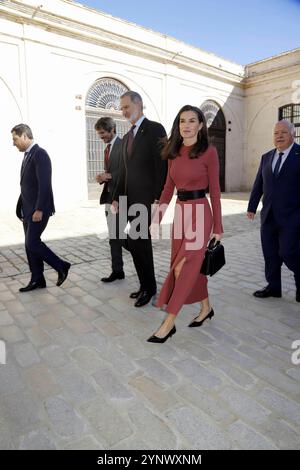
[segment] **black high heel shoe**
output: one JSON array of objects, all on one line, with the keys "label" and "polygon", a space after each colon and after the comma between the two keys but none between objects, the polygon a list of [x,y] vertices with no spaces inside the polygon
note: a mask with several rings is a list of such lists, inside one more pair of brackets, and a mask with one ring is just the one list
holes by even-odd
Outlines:
[{"label": "black high heel shoe", "polygon": [[195,318],[193,322],[191,322],[188,326],[192,328],[197,327],[201,327],[205,320],[210,319],[214,316],[214,311],[212,308],[211,310],[207,316],[201,321],[195,321],[197,317]]},{"label": "black high heel shoe", "polygon": [[165,337],[160,338],[154,335],[147,339],[147,342],[156,343],[164,343],[170,336],[170,338],[176,333],[176,329],[175,324],[174,326]]}]

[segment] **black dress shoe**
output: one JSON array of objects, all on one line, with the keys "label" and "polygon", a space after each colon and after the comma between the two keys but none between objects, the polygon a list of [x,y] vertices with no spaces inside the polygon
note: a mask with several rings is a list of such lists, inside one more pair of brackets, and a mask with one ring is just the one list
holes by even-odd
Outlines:
[{"label": "black dress shoe", "polygon": [[142,290],[134,305],[136,307],[141,307],[149,303],[154,295],[157,293],[155,292],[150,292]]},{"label": "black dress shoe", "polygon": [[129,296],[130,298],[135,299],[139,297],[142,291],[141,287],[138,291],[132,292]]},{"label": "black dress shoe", "polygon": [[297,288],[296,291],[296,301],[299,302],[300,302],[300,288]]},{"label": "black dress shoe", "polygon": [[46,282],[44,278],[39,279],[41,280],[35,281],[30,281],[30,283],[25,287],[19,289],[20,292],[27,292],[40,288],[46,288]]},{"label": "black dress shoe", "polygon": [[253,295],[254,296],[258,298],[263,298],[274,297],[278,298],[282,297],[281,291],[278,291],[270,289],[269,286],[266,287],[260,290],[254,292]]},{"label": "black dress shoe", "polygon": [[158,336],[152,335],[149,339],[148,337],[147,342],[156,343],[164,343],[167,339],[172,337],[176,332],[176,329],[175,324],[174,326],[166,336],[162,338],[156,337]]},{"label": "black dress shoe", "polygon": [[200,321],[195,321],[197,320],[195,319],[199,317],[196,317],[193,322],[191,322],[188,326],[192,328],[198,327],[202,326],[202,325],[208,318],[211,319],[214,315],[214,311],[212,308],[211,310],[207,316],[202,320]]},{"label": "black dress shoe", "polygon": [[72,265],[68,262],[65,262],[62,270],[58,271],[58,277],[56,285],[59,286],[63,285],[62,284],[66,279],[68,275],[68,272],[71,266]]},{"label": "black dress shoe", "polygon": [[104,277],[100,279],[102,280],[100,281],[108,283],[112,282],[116,280],[124,279],[125,277],[125,276],[124,272],[112,272],[108,277]]}]

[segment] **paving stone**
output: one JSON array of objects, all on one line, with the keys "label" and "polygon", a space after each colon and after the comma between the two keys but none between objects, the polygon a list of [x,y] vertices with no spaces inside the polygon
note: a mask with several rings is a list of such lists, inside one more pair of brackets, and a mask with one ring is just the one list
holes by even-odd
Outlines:
[{"label": "paving stone", "polygon": [[[73,332],[66,328],[59,328],[61,329],[52,330],[51,332],[51,336],[53,339],[55,343],[57,343],[65,348],[74,348],[78,347],[79,341],[78,336],[73,333]],[[82,343],[81,339],[79,343]]]},{"label": "paving stone", "polygon": [[66,450],[77,450],[75,451],[84,450],[102,450],[105,448],[92,436],[87,436],[79,440],[76,440],[69,444],[63,447],[65,451]]},{"label": "paving stone", "polygon": [[284,348],[285,349],[290,348],[293,340],[276,335],[270,332],[263,331],[259,333],[259,337],[267,341],[272,345],[276,345]]},{"label": "paving stone", "polygon": [[70,288],[66,288],[66,292],[71,296],[75,297],[75,298],[84,296],[86,294],[84,290],[78,287],[68,287]]},{"label": "paving stone", "polygon": [[98,352],[93,349],[90,349],[86,347],[80,347],[82,348],[77,348],[72,351],[71,356],[80,368],[89,374],[94,374],[98,369],[103,367],[104,364],[102,359]]},{"label": "paving stone", "polygon": [[230,335],[216,327],[217,326],[210,326],[210,328],[205,330],[207,335],[209,335],[213,338],[219,343],[223,343],[223,342],[227,343],[231,346],[239,346],[241,342],[238,338],[233,337],[235,336]]},{"label": "paving stone", "polygon": [[37,322],[40,327],[45,329],[46,330],[50,331],[54,329],[57,329],[63,326],[63,323],[58,314],[56,314],[49,312],[51,313],[44,314],[39,316]]},{"label": "paving stone", "polygon": [[207,362],[211,361],[214,357],[212,353],[207,349],[203,347],[198,343],[192,341],[186,342],[187,341],[183,341],[176,347],[180,347],[181,350],[187,352],[189,356],[198,360],[202,362]]},{"label": "paving stone", "polygon": [[37,325],[37,323],[36,319],[31,316],[30,314],[26,313],[21,313],[14,316],[15,323],[22,329],[23,332],[26,328],[29,328]]},{"label": "paving stone", "polygon": [[36,347],[48,345],[51,341],[51,339],[49,335],[41,328],[37,326],[34,326],[34,327],[26,329],[25,331],[29,339]]},{"label": "paving stone", "polygon": [[211,393],[199,393],[199,389],[192,385],[183,383],[180,387],[175,390],[177,395],[181,397],[185,402],[188,402],[189,407],[193,406],[196,410],[200,409],[218,423],[220,424],[233,422],[237,417],[230,411],[229,407],[218,395],[214,395],[210,392]]},{"label": "paving stone", "polygon": [[22,435],[36,427],[40,427],[44,416],[41,404],[34,400],[32,395],[23,390],[16,393],[10,393],[9,395],[1,396],[0,399],[1,418],[2,422],[1,428],[7,429],[14,438],[18,436]]},{"label": "paving stone", "polygon": [[281,419],[277,418],[271,418],[260,426],[260,432],[274,443],[279,449],[284,450],[300,450],[300,433],[296,431],[285,421]]},{"label": "paving stone", "polygon": [[272,357],[280,359],[280,360],[286,364],[291,361],[291,352],[292,354],[291,348],[283,350],[283,349],[277,346],[269,346],[266,348],[266,352],[268,352]]},{"label": "paving stone", "polygon": [[211,389],[219,386],[222,384],[222,380],[215,374],[211,373],[209,369],[205,368],[193,359],[186,359],[188,360],[176,361],[173,362],[173,367],[185,377],[186,377],[193,383],[205,389]]},{"label": "paving stone", "polygon": [[132,359],[125,354],[121,351],[117,350],[115,346],[112,344],[106,348],[104,352],[101,352],[101,357],[109,364],[110,364],[113,369],[120,374],[126,376],[131,374],[135,372],[137,368]]},{"label": "paving stone", "polygon": [[[170,426],[166,422],[143,405],[140,403],[131,406],[128,413],[131,421],[137,430],[138,438],[147,444],[146,448],[153,449],[162,449],[169,450],[176,449],[177,445],[177,438]],[[144,426],[146,422],[148,426]]]},{"label": "paving stone", "polygon": [[254,348],[250,346],[246,345],[242,345],[239,349],[242,353],[257,360],[257,361],[261,361],[261,363],[263,363],[275,368],[278,367],[283,367],[286,365],[279,359],[269,354],[264,350],[260,348]]},{"label": "paving stone", "polygon": [[[5,430],[3,430],[4,425],[1,425],[0,442],[0,450],[15,450],[16,448],[13,442],[13,439],[10,433]],[[1,418],[0,420],[0,425],[1,423]]]},{"label": "paving stone", "polygon": [[[37,300],[34,301],[30,300],[30,293],[26,293],[27,296],[28,294],[28,298],[21,299],[24,303],[25,311],[31,315],[33,317],[37,317],[37,316],[48,312],[49,308],[49,306],[45,305],[42,301],[38,302]],[[33,292],[35,292],[35,296],[37,296],[36,291]]]},{"label": "paving stone", "polygon": [[[72,309],[74,313],[79,315],[79,316],[85,320],[90,321],[91,321],[95,320],[101,316],[101,314],[88,306],[81,303],[77,305],[72,306]],[[101,304],[101,309],[103,309],[103,307]]]},{"label": "paving stone", "polygon": [[221,360],[214,360],[216,361],[211,361],[210,365],[215,368],[216,371],[222,373],[233,382],[238,385],[244,388],[248,388],[257,382],[257,378],[253,375],[251,375],[244,370],[239,369],[227,361]]},{"label": "paving stone", "polygon": [[53,437],[48,429],[39,429],[30,432],[26,435],[21,437],[20,442],[18,448],[20,450],[53,450],[57,449],[54,438]]},{"label": "paving stone", "polygon": [[82,297],[82,301],[88,306],[92,308],[99,306],[102,304],[102,301],[101,301],[93,296],[91,295],[86,295]]},{"label": "paving stone", "polygon": [[[141,450],[152,449],[144,442],[146,441],[141,440],[140,436],[138,435],[134,435],[134,436],[127,439],[125,439],[121,441],[117,444],[113,446],[110,447],[111,450],[118,450],[116,451],[125,450],[129,451],[132,450]],[[157,448],[159,447],[154,447]]]},{"label": "paving stone", "polygon": [[3,326],[11,325],[15,322],[14,321],[10,314],[6,311],[1,311],[0,318],[0,327]]},{"label": "paving stone", "polygon": [[53,344],[51,345],[50,345],[40,349],[40,355],[46,363],[52,367],[52,368],[61,367],[68,363],[70,359],[69,358],[66,354],[62,346],[58,346],[58,345]]},{"label": "paving stone", "polygon": [[[99,331],[93,331],[88,333],[80,335],[80,344],[81,346],[85,346],[89,348],[92,348],[101,353],[101,357],[104,358],[108,348],[109,348],[110,344],[110,342],[108,338],[100,333]],[[116,345],[113,346],[116,347]]]},{"label": "paving stone", "polygon": [[183,358],[189,357],[189,355],[185,352],[180,349],[182,348],[177,348],[169,344],[167,348],[160,348],[155,351],[152,357],[156,359],[162,363],[169,364],[173,363],[174,362]]},{"label": "paving stone", "polygon": [[235,440],[240,446],[244,450],[275,450],[279,448],[272,443],[272,442],[266,439],[263,435],[259,433],[254,429],[248,426],[239,419],[227,428],[227,432],[230,434],[231,438]]},{"label": "paving stone", "polygon": [[0,365],[0,394],[9,394],[20,391],[25,388],[20,376],[19,372],[17,367],[12,364],[11,363],[9,356],[8,356],[6,365]]},{"label": "paving stone", "polygon": [[64,437],[81,436],[85,431],[87,426],[85,422],[72,407],[69,403],[67,403],[62,397],[58,396],[56,397],[51,397],[44,401],[46,411],[49,417],[51,424],[52,428],[59,436]]},{"label": "paving stone", "polygon": [[64,303],[66,305],[71,307],[78,304],[79,300],[74,297],[70,295],[61,295],[60,297],[60,301]]},{"label": "paving stone", "polygon": [[217,449],[222,450],[235,448],[227,434],[220,428],[211,424],[202,412],[199,412],[196,416],[194,411],[188,407],[181,407],[183,408],[175,409],[167,413],[168,419],[173,422],[178,431],[191,443],[191,449],[197,449],[206,450]]},{"label": "paving stone", "polygon": [[300,369],[298,365],[298,368],[293,368],[286,370],[286,373],[291,377],[297,381],[300,382]]},{"label": "paving stone", "polygon": [[105,396],[111,399],[124,400],[131,400],[134,396],[126,386],[122,382],[111,370],[105,369],[101,369],[96,372],[93,376],[101,388]]},{"label": "paving stone", "polygon": [[216,344],[214,347],[214,352],[220,359],[221,361],[224,356],[227,360],[231,361],[238,366],[242,368],[249,369],[251,369],[257,366],[258,366],[258,362],[252,358],[248,356],[243,354],[238,351],[231,348],[225,344],[221,345],[222,344]]},{"label": "paving stone", "polygon": [[[56,304],[51,306],[51,311],[53,314],[57,314],[62,320],[71,318],[75,317],[75,315],[72,310],[74,306],[70,307],[67,306],[60,303]],[[48,313],[49,312],[49,308],[48,306],[46,312],[42,312],[44,313]]]},{"label": "paving stone", "polygon": [[16,360],[21,367],[28,367],[32,366],[32,365],[40,362],[40,359],[38,354],[34,347],[33,347],[31,343],[22,343],[14,346],[14,352],[16,359]]},{"label": "paving stone", "polygon": [[42,364],[37,364],[23,370],[23,375],[24,379],[30,389],[35,393],[42,397],[42,398],[52,396],[60,393],[60,389],[50,369],[46,365]]},{"label": "paving stone", "polygon": [[1,326],[0,329],[0,338],[5,341],[9,343],[15,343],[21,341],[25,339],[24,335],[22,331],[19,327],[14,325],[9,325],[11,326]]},{"label": "paving stone", "polygon": [[287,393],[293,394],[299,398],[300,394],[299,384],[294,380],[286,375],[273,368],[265,366],[266,365],[261,365],[253,370],[254,373],[263,380],[275,387],[277,387],[281,390],[285,391]]},{"label": "paving stone", "polygon": [[261,405],[255,400],[244,392],[235,390],[233,388],[225,387],[220,393],[221,398],[229,405],[233,413],[247,420],[251,423],[260,424],[264,423],[270,415],[271,411]]},{"label": "paving stone", "polygon": [[61,392],[69,401],[69,399],[76,403],[80,404],[88,402],[95,398],[97,392],[93,381],[76,370],[68,366],[67,368],[57,369],[53,370],[61,390]]},{"label": "paving stone", "polygon": [[114,322],[110,321],[103,317],[101,317],[96,319],[93,323],[94,326],[101,332],[106,336],[115,337],[120,336],[124,334],[121,327],[119,328]]},{"label": "paving stone", "polygon": [[275,391],[270,389],[265,389],[259,393],[257,397],[262,403],[270,409],[275,411],[283,417],[286,421],[291,422],[299,426],[299,432],[300,430],[300,403],[298,403]]},{"label": "paving stone", "polygon": [[104,398],[100,398],[87,405],[81,406],[81,412],[96,430],[95,437],[107,443],[106,445],[110,447],[114,445],[133,434],[133,431],[129,421],[124,419],[112,406],[110,402],[106,402]]},{"label": "paving stone", "polygon": [[67,327],[76,334],[79,335],[87,333],[93,330],[93,326],[89,323],[87,321],[83,321],[80,319],[75,317],[73,318],[65,319],[64,321]]},{"label": "paving stone", "polygon": [[9,291],[7,290],[5,291],[1,291],[0,294],[0,301],[3,302],[8,302],[15,299],[15,295]]},{"label": "paving stone", "polygon": [[159,382],[166,385],[173,386],[179,381],[178,376],[175,374],[168,368],[163,364],[156,359],[148,358],[136,361],[137,365],[141,366],[141,369],[145,371],[147,375],[155,381]]},{"label": "paving stone", "polygon": [[176,405],[177,401],[174,395],[171,391],[166,391],[158,384],[149,378],[145,376],[141,377],[137,377],[129,381],[129,385],[144,395],[147,399],[153,406],[153,407],[161,412],[167,410],[175,405]]}]

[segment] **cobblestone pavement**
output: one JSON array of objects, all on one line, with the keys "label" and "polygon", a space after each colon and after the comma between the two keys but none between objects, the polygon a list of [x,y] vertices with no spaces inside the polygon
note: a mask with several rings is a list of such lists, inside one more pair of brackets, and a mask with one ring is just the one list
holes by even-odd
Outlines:
[{"label": "cobblestone pavement", "polygon": [[[21,295],[17,290],[29,281],[28,267],[25,262],[22,229],[12,214],[1,214],[0,255],[0,339],[6,344],[6,365],[0,365],[0,449],[300,449],[300,366],[292,363],[292,342],[300,339],[300,305],[295,302],[295,288],[291,272],[283,268],[283,299],[257,300],[252,295],[253,290],[265,284],[259,236],[259,219],[251,222],[245,218],[246,196],[231,200],[227,194],[223,204],[227,264],[209,283],[209,291],[216,316],[197,330],[186,328],[197,312],[197,305],[186,306],[177,319],[177,334],[163,345],[150,344],[145,341],[156,329],[165,314],[152,306],[136,309],[127,295],[139,285],[131,259],[125,252],[126,280],[103,286],[99,278],[111,271],[108,244],[103,238],[105,219],[96,201],[90,202],[77,209],[59,213],[51,219],[44,238],[58,254],[73,263],[69,276],[62,288],[55,287],[56,273],[51,269],[46,269],[47,289]],[[155,266],[159,285],[163,281],[168,270],[170,254],[169,240],[154,241]]]}]

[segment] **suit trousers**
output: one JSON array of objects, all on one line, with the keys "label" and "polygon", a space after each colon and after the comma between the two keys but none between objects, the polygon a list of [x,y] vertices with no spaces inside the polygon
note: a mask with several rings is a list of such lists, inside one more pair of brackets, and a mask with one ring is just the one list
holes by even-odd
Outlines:
[{"label": "suit trousers", "polygon": [[295,283],[297,288],[300,288],[300,227],[296,228],[287,227],[279,224],[271,209],[264,224],[261,227],[261,240],[265,263],[265,273],[266,279],[270,288],[281,292],[281,267],[283,262],[294,273]]},{"label": "suit trousers", "polygon": [[44,261],[57,271],[63,269],[64,265],[64,261],[57,256],[53,251],[48,248],[46,244],[42,242],[40,238],[48,223],[49,216],[43,216],[43,218],[40,222],[24,221],[23,224],[25,235],[25,245],[26,253],[31,274],[31,279],[33,282],[37,281],[43,277],[44,267]]},{"label": "suit trousers", "polygon": [[[110,204],[106,204],[105,209],[106,218],[107,222],[109,236],[109,240],[111,255],[111,261],[112,271],[117,273],[123,271],[123,264],[122,247],[126,238],[124,231],[127,222],[125,219],[125,223],[122,223],[122,218],[120,218],[119,213],[113,214],[110,209]],[[119,238],[123,236],[123,240]]]},{"label": "suit trousers", "polygon": [[[143,231],[147,238],[139,237],[135,236],[139,228],[139,224],[136,224],[136,217],[131,216],[127,217],[131,225],[128,238],[128,248],[132,256],[136,271],[139,279],[141,290],[144,290],[154,294],[157,290],[154,267],[152,243],[149,227],[151,222],[151,206],[147,208],[148,218],[147,225]],[[133,227],[134,225],[135,233],[133,233]]]}]

